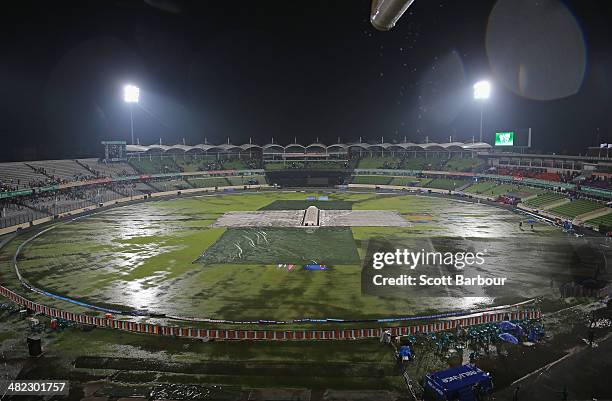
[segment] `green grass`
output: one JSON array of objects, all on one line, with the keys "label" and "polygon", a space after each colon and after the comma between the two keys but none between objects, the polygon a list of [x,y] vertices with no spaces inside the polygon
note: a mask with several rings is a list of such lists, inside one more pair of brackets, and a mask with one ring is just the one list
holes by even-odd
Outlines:
[{"label": "green grass", "polygon": [[608,228],[612,227],[612,212],[607,213],[607,214],[597,217],[593,219],[587,220],[587,223],[592,224],[596,226],[600,226]]},{"label": "green grass", "polygon": [[507,195],[511,194],[520,196],[521,197],[525,197],[540,193],[543,191],[541,190],[525,186],[506,184],[501,184],[492,188],[483,194],[486,195],[496,196],[503,195]]},{"label": "green grass", "polygon": [[[205,342],[158,336],[142,335],[121,331],[101,329],[86,332],[76,328],[45,334],[45,361],[33,360],[25,378],[36,379],[59,377],[71,380],[71,388],[89,380],[78,380],[78,373],[86,370],[90,374],[105,378],[107,385],[143,385],[143,381],[152,386],[162,383],[179,383],[209,385],[227,392],[232,386],[261,388],[300,387],[323,391],[328,388],[353,390],[362,389],[375,389],[401,391],[405,389],[401,378],[394,369],[395,361],[390,348],[382,345],[376,340],[336,342],[325,341],[313,342],[263,342],[251,341],[229,342]],[[438,366],[434,357],[419,362],[420,370],[433,369]],[[425,354],[426,350],[417,345],[416,352]],[[417,369],[414,365],[410,372],[413,376]],[[52,365],[46,359],[53,359]],[[87,344],[86,350],[81,344]]]},{"label": "green grass", "polygon": [[565,198],[565,196],[557,193],[547,192],[537,195],[536,197],[529,200],[526,203],[528,206],[537,208],[546,206],[546,205],[554,203],[559,201]]},{"label": "green grass", "polygon": [[[261,192],[231,195],[186,197],[170,200],[158,200],[112,209],[69,223],[61,223],[25,247],[19,261],[22,274],[33,284],[53,292],[96,304],[132,309],[147,309],[162,313],[204,317],[239,319],[292,319],[306,317],[362,318],[411,314],[449,308],[448,303],[431,298],[415,301],[408,291],[397,297],[381,297],[361,293],[361,264],[368,242],[373,238],[396,242],[407,238],[458,237],[490,238],[503,231],[505,239],[520,235],[545,235],[544,231],[525,234],[518,231],[519,217],[492,207],[431,196],[404,196],[367,193],[330,193],[330,200],[319,204],[339,209],[396,211],[412,223],[407,227],[355,227],[337,230],[317,229],[282,230],[262,228],[272,240],[269,249],[263,249],[262,240],[248,230],[228,230],[212,227],[212,223],[224,212],[287,208],[302,208],[309,203],[306,197],[320,194],[303,192]],[[0,254],[0,268],[5,283],[19,290],[10,261],[11,252],[28,233],[23,233]],[[332,264],[332,270],[320,272],[289,271],[277,268],[276,263],[301,263],[313,259]],[[28,296],[51,305],[66,307],[65,303],[30,292]],[[245,251],[243,260],[232,259],[236,242]],[[208,251],[214,257],[205,264],[193,262]],[[257,246],[250,249],[249,237]],[[83,311],[78,307],[68,305],[71,310]]]},{"label": "green grass", "polygon": [[0,343],[14,338],[18,338],[19,336],[18,334],[12,331],[0,331]]},{"label": "green grass", "polygon": [[493,197],[501,195],[513,194],[521,197],[525,197],[539,193],[541,190],[524,186],[507,184],[499,184],[493,181],[484,181],[472,185],[464,190],[465,192],[470,193]]},{"label": "green grass", "polygon": [[[105,211],[70,223],[63,223],[26,246],[19,262],[25,277],[53,291],[102,304],[113,304],[191,316],[245,319],[290,319],[307,317],[367,318],[406,315],[469,307],[462,296],[445,301],[424,297],[415,299],[411,291],[404,291],[404,297],[366,295],[361,291],[362,269],[359,259],[336,265],[328,272],[286,271],[260,261],[238,264],[223,260],[209,266],[191,262],[231,230],[209,227],[223,212],[301,207],[316,193],[282,192],[262,192],[237,195],[185,197],[172,200],[157,200]],[[107,329],[83,330],[71,328],[44,334],[45,358],[29,361],[24,378],[65,378],[79,386],[78,375],[95,375],[108,386],[113,384],[130,386],[155,379],[159,382],[251,387],[304,387],[322,395],[326,389],[378,389],[402,392],[406,389],[395,369],[393,351],[376,340],[333,342],[206,342],[159,336],[151,336]],[[276,236],[296,247],[279,250],[291,256],[324,247],[331,257],[343,257],[342,251],[358,251],[358,259],[373,241],[381,239],[399,247],[405,240],[423,236],[428,243],[467,238],[476,250],[492,246],[489,262],[496,272],[510,275],[513,270],[532,288],[547,288],[550,275],[542,271],[546,263],[540,263],[539,255],[545,251],[536,240],[567,239],[562,233],[536,226],[535,232],[520,232],[517,227],[522,218],[507,211],[480,204],[451,200],[444,197],[383,195],[371,193],[336,193],[330,195],[330,201],[318,203],[338,207],[348,205],[355,210],[392,210],[415,220],[412,227],[353,227],[340,234],[297,232]],[[72,310],[79,309],[22,289],[16,281],[10,257],[19,243],[32,233],[21,233],[0,252],[0,272],[4,284],[22,291],[35,300]],[[426,372],[446,368],[445,360],[419,343],[416,347],[417,361],[408,366],[408,373],[416,380]],[[484,298],[488,306],[499,301],[494,296]],[[12,334],[2,331],[0,341],[10,338]],[[514,257],[514,263],[505,267],[502,261]],[[544,277],[539,282],[532,278],[539,273]],[[521,265],[525,254],[532,255]],[[233,236],[239,241],[239,229]],[[520,252],[513,248],[520,243]]]},{"label": "green grass", "polygon": [[559,206],[551,209],[549,211],[556,214],[563,216],[574,218],[577,216],[605,207],[602,203],[597,202],[583,199],[579,199]]}]

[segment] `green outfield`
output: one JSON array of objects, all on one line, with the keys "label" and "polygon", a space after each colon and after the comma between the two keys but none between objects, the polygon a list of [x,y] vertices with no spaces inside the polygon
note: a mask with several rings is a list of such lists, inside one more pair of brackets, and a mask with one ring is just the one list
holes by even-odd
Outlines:
[{"label": "green outfield", "polygon": [[[525,247],[540,246],[534,239],[549,240],[556,236],[553,227],[536,225],[536,230],[527,232],[519,229],[520,216],[508,211],[485,205],[432,196],[386,195],[371,193],[331,193],[328,201],[310,201],[306,198],[322,194],[305,192],[262,192],[245,194],[200,196],[147,202],[108,210],[71,222],[62,222],[24,247],[18,261],[22,274],[31,284],[56,293],[94,304],[180,315],[234,319],[292,319],[305,317],[364,318],[407,315],[429,311],[456,309],[494,302],[495,294],[470,300],[446,293],[439,298],[417,298],[409,291],[390,297],[367,295],[361,293],[361,265],[369,242],[374,239],[398,244],[407,239],[454,238],[469,241],[469,247],[491,248],[491,262],[498,272],[510,275],[522,269],[536,275],[520,256],[507,257],[508,249],[515,246],[528,253]],[[349,210],[395,210],[411,223],[405,227],[271,228],[224,228],[211,226],[224,212],[241,211],[302,209],[314,203],[321,208]],[[10,260],[18,244],[33,233],[22,233],[1,251],[0,270],[6,284],[20,290]],[[548,283],[548,276],[527,277],[524,272],[516,276],[526,282],[524,296],[531,296]],[[34,293],[27,293],[34,300],[79,311],[84,310]],[[326,263],[332,267],[327,271],[303,271],[302,265],[311,261]],[[292,270],[279,265],[296,264]]]}]

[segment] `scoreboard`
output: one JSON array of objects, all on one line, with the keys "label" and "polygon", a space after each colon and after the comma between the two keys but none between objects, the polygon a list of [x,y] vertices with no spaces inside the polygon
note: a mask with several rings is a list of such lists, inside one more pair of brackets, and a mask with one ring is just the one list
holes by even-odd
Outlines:
[{"label": "scoreboard", "polygon": [[513,147],[516,148],[531,148],[531,128],[527,129],[497,130],[496,129],[494,139],[494,146],[502,148],[506,147],[509,148]]},{"label": "scoreboard", "polygon": [[495,135],[495,146],[513,146],[514,144],[514,132],[510,131],[506,132],[496,132]]},{"label": "scoreboard", "polygon": [[103,144],[105,149],[104,160],[107,162],[117,162],[126,160],[126,145],[127,147],[126,141],[102,141],[102,146]]}]

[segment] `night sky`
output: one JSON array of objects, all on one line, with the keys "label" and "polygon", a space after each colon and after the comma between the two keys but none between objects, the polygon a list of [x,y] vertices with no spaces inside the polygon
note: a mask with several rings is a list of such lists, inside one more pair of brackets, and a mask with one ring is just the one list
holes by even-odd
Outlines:
[{"label": "night sky", "polygon": [[366,0],[189,2],[174,0],[123,1],[23,2],[6,3],[0,18],[3,25],[1,75],[0,161],[102,156],[101,139],[130,139],[129,106],[122,101],[122,85],[132,82],[141,88],[141,104],[134,108],[135,135],[142,144],[159,143],[204,143],[246,142],[265,143],[315,142],[359,141],[381,142],[426,141],[470,140],[479,133],[480,104],[472,99],[472,84],[482,78],[491,79],[494,94],[485,104],[485,139],[490,141],[495,130],[533,129],[533,146],[541,151],[577,154],[600,142],[612,141],[612,47],[609,43],[612,16],[604,1],[512,0],[416,1],[391,32],[378,32],[369,24],[370,2]]}]

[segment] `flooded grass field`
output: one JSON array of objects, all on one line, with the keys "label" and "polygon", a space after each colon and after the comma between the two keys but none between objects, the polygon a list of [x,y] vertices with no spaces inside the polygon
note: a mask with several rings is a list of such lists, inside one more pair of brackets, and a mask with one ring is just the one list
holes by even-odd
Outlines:
[{"label": "flooded grass field", "polygon": [[[549,335],[547,342],[528,348],[521,346],[507,348],[505,354],[480,355],[476,364],[494,375],[497,400],[511,399],[512,382],[565,355],[590,356],[581,347],[590,306],[580,306],[580,300],[561,300],[551,284],[588,276],[601,260],[592,247],[603,246],[590,238],[576,238],[550,226],[536,223],[531,231],[524,217],[501,208],[442,197],[347,193],[330,195],[329,208],[349,206],[353,210],[397,210],[411,225],[404,227],[378,227],[269,229],[265,241],[256,228],[236,229],[210,226],[225,212],[307,206],[306,193],[258,193],[241,195],[207,196],[154,201],[112,209],[70,222],[60,222],[24,247],[18,261],[23,276],[35,286],[97,304],[185,315],[224,317],[229,319],[319,317],[360,318],[411,314],[509,302],[536,295],[548,295],[541,305],[544,311],[557,310],[544,318]],[[61,378],[71,380],[71,399],[137,397],[152,399],[292,399],[329,400],[333,399],[388,400],[405,399],[406,389],[390,347],[375,340],[332,342],[207,342],[102,329],[87,330],[76,327],[43,332],[44,356],[28,360],[25,344],[27,320],[0,310],[0,337],[10,375],[25,379]],[[511,294],[485,289],[471,297],[453,288],[431,294],[400,290],[379,294],[362,290],[363,270],[372,251],[391,247],[423,248],[440,250],[487,249],[487,263],[474,273],[508,275],[514,287]],[[407,367],[410,377],[417,381],[427,372],[466,362],[470,349],[442,356],[431,341],[420,338],[415,345],[416,360]],[[11,261],[19,245],[36,232],[23,232],[0,249],[0,277],[4,285],[20,289]],[[306,271],[278,266],[277,260],[294,257],[296,263],[317,256],[334,261],[329,271]],[[81,312],[86,310],[30,292],[28,298]],[[233,247],[236,242],[245,248],[244,257],[236,259]],[[579,386],[568,381],[570,393],[577,394]],[[607,330],[596,336],[606,346]],[[565,383],[551,382],[549,394]],[[48,327],[50,319],[39,317]]]},{"label": "flooded grass field", "polygon": [[[355,210],[395,210],[412,223],[407,227],[356,227],[340,229],[305,229],[272,230],[267,245],[253,231],[210,227],[225,212],[302,207],[310,193],[271,192],[219,196],[202,196],[155,201],[115,208],[73,221],[60,223],[25,246],[19,258],[20,273],[32,284],[49,291],[98,305],[115,305],[125,309],[137,309],[176,315],[236,319],[293,319],[307,317],[322,318],[329,317],[349,319],[407,315],[428,311],[464,308],[551,293],[550,282],[567,273],[577,244],[556,228],[536,223],[533,230],[520,228],[519,223],[524,217],[500,208],[440,197],[351,193],[331,194],[328,208],[346,207]],[[417,298],[409,291],[384,295],[361,294],[362,264],[370,241],[374,239],[399,246],[421,238],[442,247],[444,238],[491,250],[487,264],[478,268],[506,275],[521,291],[510,295],[485,291],[473,297],[458,298],[456,293],[441,292],[438,297]],[[331,271],[301,271],[301,265],[290,271],[278,267],[278,263],[302,264],[310,260],[333,264]],[[2,277],[15,276],[9,261],[16,247],[12,245],[1,250],[0,269]],[[238,258],[236,243],[243,249],[244,258]],[[31,235],[30,231],[17,238],[15,244]]]}]

